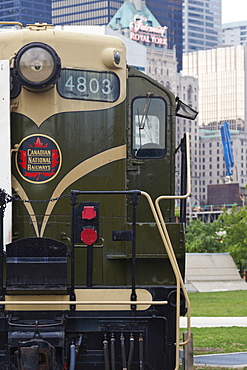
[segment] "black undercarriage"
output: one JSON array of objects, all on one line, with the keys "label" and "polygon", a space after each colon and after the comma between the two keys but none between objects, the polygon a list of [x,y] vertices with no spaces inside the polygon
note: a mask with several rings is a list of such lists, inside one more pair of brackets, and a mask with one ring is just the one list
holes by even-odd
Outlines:
[{"label": "black undercarriage", "polygon": [[163,288],[159,287],[155,288],[151,287],[150,291],[154,300],[168,300],[168,305],[152,306],[146,310],[138,311],[133,309],[128,311],[82,311],[78,310],[58,311],[3,311],[0,320],[0,368],[14,370],[36,370],[95,369],[147,369],[154,370],[171,369],[175,367],[175,321],[176,308],[174,304],[175,287]]}]

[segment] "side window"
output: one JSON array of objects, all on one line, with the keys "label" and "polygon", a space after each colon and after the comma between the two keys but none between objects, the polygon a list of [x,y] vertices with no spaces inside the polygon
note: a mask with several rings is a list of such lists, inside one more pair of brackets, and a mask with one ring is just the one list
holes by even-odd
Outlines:
[{"label": "side window", "polygon": [[166,153],[166,118],[167,114],[166,103],[162,98],[146,96],[148,97],[139,97],[133,100],[132,105],[132,154],[138,158],[162,158]]}]

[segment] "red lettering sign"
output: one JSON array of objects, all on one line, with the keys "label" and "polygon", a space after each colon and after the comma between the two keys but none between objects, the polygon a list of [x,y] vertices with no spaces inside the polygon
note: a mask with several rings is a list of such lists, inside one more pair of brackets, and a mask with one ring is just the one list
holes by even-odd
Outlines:
[{"label": "red lettering sign", "polygon": [[167,45],[167,41],[166,34],[167,27],[153,27],[143,23],[143,22],[147,22],[147,18],[143,16],[139,15],[135,15],[134,17],[134,21],[130,23],[129,27],[130,31],[130,38],[135,41],[139,41],[147,43],[153,43],[161,45]]}]

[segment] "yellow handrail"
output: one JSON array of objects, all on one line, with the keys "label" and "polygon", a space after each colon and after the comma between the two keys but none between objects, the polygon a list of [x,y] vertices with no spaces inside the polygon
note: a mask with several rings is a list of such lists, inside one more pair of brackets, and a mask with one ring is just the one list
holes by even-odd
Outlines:
[{"label": "yellow handrail", "polygon": [[145,196],[147,199],[153,214],[156,223],[161,237],[167,253],[169,259],[175,276],[176,278],[177,292],[176,317],[176,368],[174,369],[178,369],[179,365],[179,337],[180,315],[180,286],[182,279],[178,265],[176,260],[176,256],[174,259],[174,251],[173,253],[171,252],[172,248],[169,244],[166,233],[164,232],[164,228],[162,224],[162,221],[160,221],[158,214],[155,208],[152,200],[149,194],[144,192],[140,193]]},{"label": "yellow handrail", "polygon": [[[176,279],[177,294],[176,301],[177,302],[176,309],[176,365],[175,370],[179,369],[179,346],[187,344],[190,340],[191,335],[190,314],[190,303],[181,274],[174,251],[173,250],[171,241],[167,230],[161,210],[159,204],[160,200],[165,199],[186,199],[191,194],[190,163],[189,140],[188,132],[185,134],[186,142],[186,149],[187,171],[187,193],[184,195],[174,195],[162,196],[158,197],[155,201],[155,208],[153,202],[149,194],[142,192],[140,193],[146,197],[148,201],[159,231],[164,245],[169,259]],[[188,339],[185,341],[180,343],[179,341],[180,331],[179,333],[180,321],[180,286],[182,289],[187,305],[187,325]]]},{"label": "yellow handrail", "polygon": [[67,300],[61,301],[12,301],[8,301],[4,300],[6,301],[0,301],[0,305],[134,305],[132,304],[139,305],[164,305],[168,304],[168,301],[115,301],[65,301]]},{"label": "yellow handrail", "polygon": [[1,20],[0,25],[14,25],[12,26],[17,25],[19,25],[22,30],[23,26],[22,23],[18,22],[10,22],[2,21]]}]

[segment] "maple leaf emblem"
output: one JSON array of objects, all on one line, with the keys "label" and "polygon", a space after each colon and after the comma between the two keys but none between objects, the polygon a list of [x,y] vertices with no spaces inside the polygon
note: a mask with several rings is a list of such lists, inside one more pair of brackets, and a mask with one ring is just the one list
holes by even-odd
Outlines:
[{"label": "maple leaf emblem", "polygon": [[52,150],[52,168],[56,167],[59,163],[59,159],[60,157],[58,151],[59,150]]},{"label": "maple leaf emblem", "polygon": [[24,169],[26,169],[27,163],[27,155],[26,151],[22,150],[19,151],[20,157],[19,165]]},{"label": "maple leaf emblem", "polygon": [[30,147],[33,147],[38,148],[36,147],[44,148],[48,146],[48,142],[47,144],[43,144],[43,141],[42,143],[40,139],[38,136],[35,143],[34,141],[34,145],[31,145],[30,143]]}]

